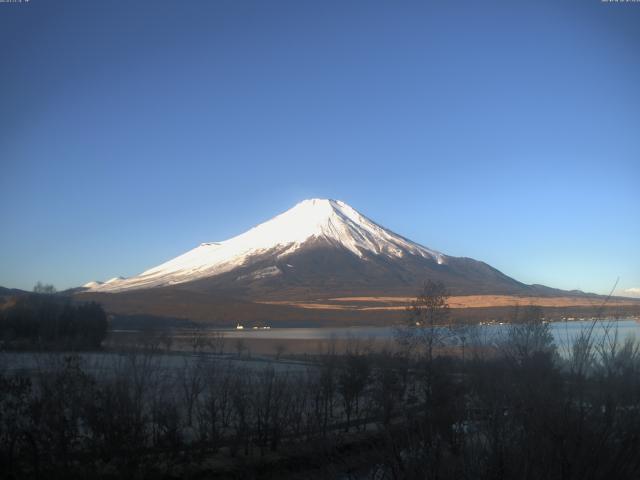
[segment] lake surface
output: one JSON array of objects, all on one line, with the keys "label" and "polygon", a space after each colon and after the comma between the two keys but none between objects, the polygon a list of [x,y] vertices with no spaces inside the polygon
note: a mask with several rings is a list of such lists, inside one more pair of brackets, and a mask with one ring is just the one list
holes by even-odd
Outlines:
[{"label": "lake surface", "polygon": [[[270,344],[269,340],[276,341],[280,340],[299,341],[360,340],[370,340],[376,342],[393,342],[397,331],[396,327],[335,327],[333,328],[273,328],[269,330],[255,330],[215,329],[199,330],[197,334],[214,335],[224,332],[225,339],[232,340],[240,339],[255,340],[255,344]],[[596,322],[590,321],[577,321],[555,322],[549,324],[560,354],[567,354],[568,348],[580,333],[592,328],[595,341],[605,338],[620,341],[632,336],[640,340],[640,319],[628,319],[622,320],[604,319]],[[62,360],[67,353],[0,352],[0,371],[31,371],[46,370]],[[499,340],[510,326],[506,324],[491,324],[489,325],[474,325],[460,331],[457,336],[450,337],[452,345],[460,345],[462,335],[466,345],[490,345]],[[233,364],[254,370],[272,365],[280,370],[297,371],[307,367],[303,364],[297,364],[290,362],[266,362],[260,356],[240,360],[233,357],[234,347],[229,343],[226,350],[227,356],[219,359],[209,358],[208,361],[217,362],[227,366]],[[112,371],[119,368],[128,361],[128,353],[107,352],[81,353],[84,366],[90,371]],[[185,362],[195,361],[200,356],[188,353],[188,349],[184,354],[170,355],[156,354],[156,366],[168,370],[176,370],[184,367]],[[127,330],[112,332],[114,336],[145,336],[148,332]],[[194,331],[180,330],[172,333],[174,338],[187,340],[194,335]]]},{"label": "lake surface", "polygon": [[[223,332],[227,338],[244,338],[303,339],[307,340],[336,338],[341,339],[358,338],[393,339],[398,327],[386,327],[364,326],[358,327],[284,328],[272,328],[268,330],[259,330],[247,329],[243,330],[229,329],[216,329],[210,331]],[[594,330],[595,334],[602,334],[616,330],[619,338],[623,338],[634,333],[640,339],[640,320],[632,319],[618,320],[614,319],[603,319],[595,322]],[[582,331],[592,326],[594,322],[587,320],[574,321],[553,322],[549,324],[554,338],[558,341],[576,337]],[[506,324],[491,324],[487,325],[474,325],[467,328],[497,335],[505,331],[510,326]]]}]

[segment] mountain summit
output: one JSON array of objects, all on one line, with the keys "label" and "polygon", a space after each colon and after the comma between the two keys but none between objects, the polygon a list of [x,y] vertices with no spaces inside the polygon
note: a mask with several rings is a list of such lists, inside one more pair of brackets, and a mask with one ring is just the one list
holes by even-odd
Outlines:
[{"label": "mountain summit", "polygon": [[415,243],[379,225],[342,201],[323,199],[309,199],[299,203],[287,211],[233,238],[220,242],[204,243],[175,258],[128,279],[118,277],[103,283],[93,282],[85,285],[84,292],[124,293],[172,287],[182,292],[188,291],[249,300],[291,298],[302,299],[349,295],[413,295],[426,279],[441,280],[454,294],[522,294],[533,288],[518,282],[486,264],[469,258],[449,256]]},{"label": "mountain summit", "polygon": [[[129,279],[117,278],[104,283],[90,282],[84,286],[93,291],[111,292],[179,284],[221,274],[248,264],[253,260],[268,253],[275,258],[282,259],[312,243],[324,242],[347,251],[361,259],[368,255],[378,255],[390,258],[400,258],[413,255],[434,261],[441,264],[446,262],[446,256],[404,238],[375,223],[342,201],[326,199],[309,199],[299,203],[287,211],[257,226],[242,234],[225,241],[204,243],[182,255]],[[271,274],[275,274],[276,270],[272,269]]]}]

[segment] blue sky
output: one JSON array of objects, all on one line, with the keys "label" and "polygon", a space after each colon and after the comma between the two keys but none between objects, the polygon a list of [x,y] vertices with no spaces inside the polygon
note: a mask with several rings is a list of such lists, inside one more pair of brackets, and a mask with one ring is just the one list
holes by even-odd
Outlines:
[{"label": "blue sky", "polygon": [[94,280],[138,273],[204,242],[229,238],[309,197],[340,198],[390,229],[444,253],[481,259],[523,282],[605,293],[620,276],[619,290],[640,286],[640,3],[610,4],[595,0],[411,2],[339,1],[170,1],[102,2],[34,0],[0,6],[0,285],[30,289],[39,280],[64,288]]}]

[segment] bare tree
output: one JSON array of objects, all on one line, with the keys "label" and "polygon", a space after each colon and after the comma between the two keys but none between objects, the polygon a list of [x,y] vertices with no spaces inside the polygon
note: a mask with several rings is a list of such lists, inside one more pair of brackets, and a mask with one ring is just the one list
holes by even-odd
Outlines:
[{"label": "bare tree", "polygon": [[226,336],[224,332],[220,331],[213,331],[210,336],[210,343],[213,353],[220,355],[224,354],[225,345],[226,341]]},{"label": "bare tree", "polygon": [[321,409],[320,413],[322,434],[326,436],[329,424],[333,417],[335,396],[337,380],[337,356],[335,350],[335,340],[329,342],[327,353],[321,357],[321,361],[318,382],[318,390]]},{"label": "bare tree", "polygon": [[243,352],[245,351],[247,347],[243,338],[237,338],[235,342],[235,347],[238,357],[241,357]]},{"label": "bare tree", "polygon": [[163,332],[160,336],[160,343],[163,344],[166,352],[169,353],[173,344],[173,337],[170,332]]},{"label": "bare tree", "polygon": [[417,297],[408,308],[408,317],[406,327],[397,331],[397,340],[411,351],[418,349],[426,358],[428,362],[433,361],[434,347],[443,344],[444,339],[452,336],[447,328],[449,319],[449,308],[448,301],[449,295],[443,283],[427,280]]},{"label": "bare tree", "polygon": [[373,371],[373,386],[371,394],[379,418],[384,426],[388,426],[395,415],[405,406],[403,403],[407,387],[407,370],[408,364],[405,357],[401,357],[387,352],[382,352],[377,359],[375,367]]},{"label": "bare tree", "polygon": [[543,312],[539,306],[528,306],[523,309],[516,307],[510,324],[507,329],[506,340],[503,346],[504,353],[512,360],[521,363],[527,361],[537,354],[550,355],[555,353],[556,349],[551,331],[550,326],[544,319]]},{"label": "bare tree", "polygon": [[278,343],[275,347],[275,356],[276,360],[280,360],[280,359],[287,349],[286,345],[283,343]]},{"label": "bare tree", "polygon": [[194,354],[202,352],[208,344],[205,334],[200,330],[193,330],[190,340],[191,347]]},{"label": "bare tree", "polygon": [[251,443],[250,442],[250,423],[252,415],[250,398],[252,387],[251,376],[247,370],[243,369],[237,371],[237,375],[233,379],[231,402],[233,407],[232,425],[234,432],[234,437],[231,442],[230,447],[231,456],[235,456],[239,448],[243,448],[245,455],[249,455]]},{"label": "bare tree", "polygon": [[55,294],[57,290],[56,289],[52,284],[43,284],[42,282],[38,281],[34,287],[33,291],[35,292],[33,293],[46,294]]},{"label": "bare tree", "polygon": [[342,364],[338,375],[337,384],[337,389],[343,401],[343,406],[346,417],[346,422],[345,431],[349,431],[353,414],[358,415],[359,413],[360,399],[369,382],[370,372],[369,358],[364,355],[359,355],[355,353],[348,353]]},{"label": "bare tree", "polygon": [[232,366],[227,364],[222,370],[216,366],[206,369],[204,379],[205,388],[198,404],[198,423],[201,441],[209,446],[213,452],[217,451],[221,444],[223,433],[229,429],[232,407],[231,403],[233,380],[236,374]]},{"label": "bare tree", "polygon": [[190,428],[193,424],[193,411],[199,396],[205,388],[204,375],[204,365],[201,358],[193,362],[185,357],[183,367],[180,373],[180,386],[185,404],[187,416],[187,424]]}]

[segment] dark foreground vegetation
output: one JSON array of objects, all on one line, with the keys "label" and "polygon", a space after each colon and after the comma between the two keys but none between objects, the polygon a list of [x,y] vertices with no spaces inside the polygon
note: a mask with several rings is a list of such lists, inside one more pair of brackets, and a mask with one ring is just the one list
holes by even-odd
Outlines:
[{"label": "dark foreground vegetation", "polygon": [[37,284],[33,293],[13,296],[0,309],[0,346],[5,349],[65,349],[82,350],[99,349],[107,333],[108,327],[107,317],[101,306],[94,302],[75,304],[66,296],[56,294],[55,290],[52,286]]},{"label": "dark foreground vegetation", "polygon": [[[124,354],[107,369],[86,368],[79,356],[60,356],[35,372],[6,372],[0,378],[0,478],[279,478],[408,479],[632,479],[640,478],[640,353],[635,341],[616,338],[615,329],[606,329],[604,335],[587,328],[571,345],[556,346],[537,308],[520,310],[502,337],[484,341],[471,329],[457,326],[441,327],[447,318],[446,294],[432,284],[413,306],[410,326],[399,330],[396,352],[371,352],[354,340],[343,356],[330,349],[304,365],[285,360],[247,369],[240,361],[209,354],[174,357],[177,367],[164,368],[161,359],[173,356],[158,344]],[[443,354],[442,345],[453,336],[460,339],[456,353]]]}]

